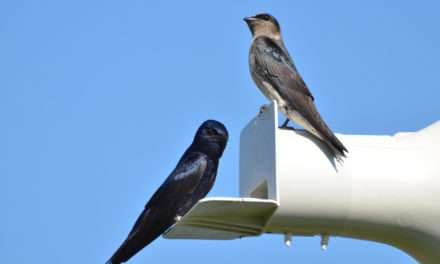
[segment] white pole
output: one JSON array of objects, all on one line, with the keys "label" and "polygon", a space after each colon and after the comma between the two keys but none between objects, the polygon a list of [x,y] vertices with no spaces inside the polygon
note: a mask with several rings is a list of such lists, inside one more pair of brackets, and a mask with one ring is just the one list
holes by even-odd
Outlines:
[{"label": "white pole", "polygon": [[299,235],[322,235],[327,242],[328,235],[358,238],[386,243],[401,249],[423,263],[440,263],[440,121],[416,133],[402,133],[392,136],[348,135],[336,134],[349,150],[348,158],[340,165],[330,157],[326,148],[322,143],[303,131],[278,129],[277,111],[276,102],[272,106],[252,120],[242,133],[240,160],[240,192],[242,197],[251,197],[276,200],[279,206],[265,227],[265,232]]}]

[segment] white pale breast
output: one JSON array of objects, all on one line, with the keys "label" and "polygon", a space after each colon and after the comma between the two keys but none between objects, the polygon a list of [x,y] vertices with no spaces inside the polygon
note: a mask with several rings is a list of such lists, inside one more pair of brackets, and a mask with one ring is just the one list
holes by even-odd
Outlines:
[{"label": "white pale breast", "polygon": [[287,105],[285,101],[273,87],[271,84],[265,81],[262,81],[262,85],[260,86],[261,85],[258,86],[265,96],[270,100],[276,100],[278,105],[279,110],[286,114],[284,110],[284,109]]}]

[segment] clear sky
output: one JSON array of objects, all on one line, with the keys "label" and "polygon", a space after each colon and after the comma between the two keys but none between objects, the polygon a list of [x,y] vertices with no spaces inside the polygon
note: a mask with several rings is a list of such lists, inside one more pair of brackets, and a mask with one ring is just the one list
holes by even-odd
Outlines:
[{"label": "clear sky", "polygon": [[[172,170],[200,124],[209,117],[223,122],[229,130],[230,140],[220,164],[217,181],[209,196],[238,196],[238,175],[239,133],[266,100],[256,88],[249,74],[247,58],[251,35],[242,18],[263,11],[271,12],[280,21],[286,45],[315,97],[318,108],[334,131],[351,134],[389,134],[420,129],[440,118],[438,77],[440,70],[440,22],[438,1],[213,1],[96,1],[17,0],[0,2],[0,206],[0,250],[2,263],[104,263],[124,239],[147,200]],[[404,253],[387,245],[341,238],[331,238],[328,252],[320,251],[318,237],[294,239],[292,248],[284,247],[281,236],[265,235],[260,237],[229,241],[157,240],[132,259],[130,263],[264,263],[270,260],[276,263],[415,263]]]}]

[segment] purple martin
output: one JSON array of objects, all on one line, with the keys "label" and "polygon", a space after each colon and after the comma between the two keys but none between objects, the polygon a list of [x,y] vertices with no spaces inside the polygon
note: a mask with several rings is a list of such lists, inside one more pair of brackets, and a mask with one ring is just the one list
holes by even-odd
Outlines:
[{"label": "purple martin", "polygon": [[206,120],[198,129],[192,143],[184,153],[177,165],[165,181],[153,195],[138,218],[125,240],[119,248],[108,261],[107,264],[117,264],[125,262],[163,233],[191,209],[198,201],[206,196],[213,186],[216,177],[219,160],[222,155],[227,143],[228,137],[228,133],[226,127],[220,122],[213,120]]},{"label": "purple martin", "polygon": [[253,36],[253,40],[249,54],[249,65],[251,74],[254,81],[263,94],[270,100],[276,100],[280,111],[284,113],[287,118],[282,127],[286,127],[289,119],[294,121],[302,126],[308,131],[326,144],[329,148],[335,158],[339,160],[344,157],[347,150],[326,124],[318,112],[314,103],[314,98],[296,68],[293,61],[286,48],[282,39],[279,22],[271,15],[263,13],[253,16],[244,18]]}]

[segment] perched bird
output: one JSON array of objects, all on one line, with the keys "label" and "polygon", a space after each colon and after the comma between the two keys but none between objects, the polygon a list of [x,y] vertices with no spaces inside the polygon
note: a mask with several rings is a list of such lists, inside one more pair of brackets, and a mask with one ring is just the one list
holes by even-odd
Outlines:
[{"label": "perched bird", "polygon": [[263,13],[253,16],[244,18],[253,36],[253,41],[250,49],[249,60],[250,71],[254,81],[265,96],[270,100],[276,100],[278,104],[280,111],[286,115],[287,119],[281,127],[287,126],[289,119],[294,121],[302,126],[312,134],[324,142],[330,149],[336,159],[340,160],[341,157],[345,157],[345,152],[349,152],[332,132],[321,117],[314,104],[314,98],[307,86],[298,72],[283,42],[279,24],[275,18],[271,15]]},{"label": "perched bird", "polygon": [[143,211],[138,218],[128,236],[119,248],[108,261],[107,264],[117,264],[125,262],[142,249],[158,237],[190,210],[199,200],[206,196],[213,186],[216,177],[219,160],[222,155],[228,140],[228,133],[226,128],[222,123],[212,120],[206,120],[198,129],[192,143],[184,153],[175,168],[164,182],[147,203]]}]

